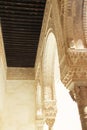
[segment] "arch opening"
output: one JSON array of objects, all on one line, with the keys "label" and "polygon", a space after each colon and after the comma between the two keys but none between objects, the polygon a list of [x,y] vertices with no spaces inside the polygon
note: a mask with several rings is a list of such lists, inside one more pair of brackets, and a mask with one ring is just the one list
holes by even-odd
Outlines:
[{"label": "arch opening", "polygon": [[[66,129],[70,129],[71,127],[71,125],[74,129],[75,127],[73,127],[73,124],[78,124],[80,123],[79,118],[79,116],[76,103],[73,102],[68,92],[61,82],[60,79],[60,70],[59,63],[58,52],[56,39],[54,34],[52,33],[53,32],[49,33],[46,39],[46,41],[43,53],[42,66],[42,72],[43,88],[46,87],[46,90],[50,92],[48,94],[48,92],[46,93],[45,91],[45,96],[46,96],[44,100],[50,99],[51,100],[55,100],[57,101],[58,111],[53,128],[53,129],[57,130],[59,125],[60,130],[61,129],[64,129],[65,126]],[[73,111],[73,115],[76,116],[75,121],[72,122],[73,119],[70,117],[72,117],[72,113]],[[44,130],[46,129],[46,130],[48,129],[48,125],[47,127],[45,123]],[[63,120],[63,121],[64,127],[63,127],[61,119]],[[77,126],[79,127],[76,127],[78,129],[82,128],[80,127],[82,126]],[[67,117],[68,113],[71,116]],[[68,126],[68,121],[71,124],[69,125]],[[66,124],[64,124],[65,120],[66,122]],[[68,105],[69,109],[67,107]],[[67,101],[67,106],[66,104]]]},{"label": "arch opening", "polygon": [[50,32],[47,37],[46,40],[45,47],[43,55],[42,69],[43,77],[43,86],[47,86],[47,89],[49,89],[48,92],[49,90],[49,95],[46,94],[47,98],[46,96],[46,100],[48,97],[50,100],[54,100],[55,98],[55,89],[54,91],[55,87],[55,83],[58,79],[59,78],[60,78],[59,64],[58,55],[57,44],[55,36],[53,32]]},{"label": "arch opening", "polygon": [[[58,80],[58,78],[60,78],[59,64],[58,55],[57,44],[55,36],[53,32],[50,32],[47,37],[45,43],[44,51],[43,52],[42,67],[42,74],[44,93],[44,101],[46,101],[50,103],[54,102],[55,104],[56,102],[56,95],[55,91],[56,93],[55,88],[56,90],[55,86]],[[47,122],[47,124],[45,123],[44,129],[50,129],[50,126]],[[53,116],[55,115],[49,115],[54,117],[53,118],[57,117],[55,116],[57,115]],[[52,106],[53,108],[54,109],[55,106]],[[53,123],[51,127],[53,126],[54,122]],[[52,110],[54,111],[56,110],[54,110]]]}]

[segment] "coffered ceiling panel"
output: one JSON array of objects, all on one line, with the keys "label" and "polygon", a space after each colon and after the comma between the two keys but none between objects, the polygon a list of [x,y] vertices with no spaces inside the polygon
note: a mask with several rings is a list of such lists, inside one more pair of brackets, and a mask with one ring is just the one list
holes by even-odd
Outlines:
[{"label": "coffered ceiling panel", "polygon": [[0,0],[0,15],[1,23],[2,27],[3,37],[5,48],[7,63],[8,67],[34,67],[35,63],[36,55],[39,39],[42,23],[44,12],[46,0]]}]

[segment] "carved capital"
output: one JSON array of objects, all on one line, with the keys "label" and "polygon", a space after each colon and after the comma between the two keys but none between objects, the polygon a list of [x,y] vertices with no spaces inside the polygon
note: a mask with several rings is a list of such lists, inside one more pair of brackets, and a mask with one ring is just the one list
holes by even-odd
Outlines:
[{"label": "carved capital", "polygon": [[80,116],[81,121],[82,125],[82,129],[85,130],[87,129],[87,82],[85,86],[85,84],[77,83],[76,82],[74,89],[75,87],[76,99],[78,105]]},{"label": "carved capital", "polygon": [[69,48],[67,52],[67,59],[68,63],[65,68],[65,71],[63,71],[62,81],[66,87],[69,87],[72,82],[81,81],[87,81],[87,49],[73,49]]}]

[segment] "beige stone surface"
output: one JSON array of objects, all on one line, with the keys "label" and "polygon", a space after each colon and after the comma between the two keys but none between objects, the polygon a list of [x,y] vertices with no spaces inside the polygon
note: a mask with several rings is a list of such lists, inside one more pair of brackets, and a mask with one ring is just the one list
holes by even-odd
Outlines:
[{"label": "beige stone surface", "polygon": [[31,67],[27,68],[13,67],[8,67],[7,70],[7,79],[10,80],[34,80],[35,78],[35,69],[33,68],[29,68]]},{"label": "beige stone surface", "polygon": [[35,130],[35,89],[34,80],[8,80],[7,83],[6,98],[5,103],[5,107],[3,119],[3,129],[1,130]]}]

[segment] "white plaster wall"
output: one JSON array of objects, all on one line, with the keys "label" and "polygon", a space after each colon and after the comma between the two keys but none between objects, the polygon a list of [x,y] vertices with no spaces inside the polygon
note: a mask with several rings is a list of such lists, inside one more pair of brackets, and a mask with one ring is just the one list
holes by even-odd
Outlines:
[{"label": "white plaster wall", "polygon": [[34,80],[8,80],[7,83],[6,99],[5,102],[6,100],[5,106],[4,121],[3,130],[35,130],[35,89]]},{"label": "white plaster wall", "polygon": [[3,64],[1,61],[1,57],[0,59],[0,130],[2,129],[3,121],[2,119],[4,111],[4,100],[5,94],[6,82],[6,78],[4,69]]},{"label": "white plaster wall", "polygon": [[0,64],[0,117],[2,112],[3,114],[4,103],[5,89],[6,85],[6,81],[3,70]]}]

